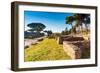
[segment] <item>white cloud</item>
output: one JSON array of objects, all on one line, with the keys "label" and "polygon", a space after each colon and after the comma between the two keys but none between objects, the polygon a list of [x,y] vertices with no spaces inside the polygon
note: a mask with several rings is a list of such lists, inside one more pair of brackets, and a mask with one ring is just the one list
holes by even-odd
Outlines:
[{"label": "white cloud", "polygon": [[29,30],[30,28],[25,25],[24,29],[25,27],[25,31]]}]

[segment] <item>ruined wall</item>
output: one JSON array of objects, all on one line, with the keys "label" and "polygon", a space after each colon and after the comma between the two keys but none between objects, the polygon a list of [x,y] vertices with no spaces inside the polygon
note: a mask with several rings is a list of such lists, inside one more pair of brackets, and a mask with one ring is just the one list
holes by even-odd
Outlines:
[{"label": "ruined wall", "polygon": [[81,52],[80,48],[79,48],[76,46],[65,41],[63,43],[63,48],[66,53],[72,58],[70,59],[77,59],[81,58]]},{"label": "ruined wall", "polygon": [[88,41],[73,41],[71,42],[67,41],[63,41],[63,48],[66,53],[73,59],[87,58],[90,58],[90,42]]}]

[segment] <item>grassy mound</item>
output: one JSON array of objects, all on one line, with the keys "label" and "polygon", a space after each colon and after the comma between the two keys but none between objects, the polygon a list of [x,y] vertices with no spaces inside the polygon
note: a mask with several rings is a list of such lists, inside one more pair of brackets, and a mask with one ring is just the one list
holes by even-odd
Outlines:
[{"label": "grassy mound", "polygon": [[63,47],[62,45],[57,44],[56,40],[55,39],[51,39],[45,38],[44,40],[39,43],[35,45],[30,46],[29,48],[25,49],[25,59],[26,63],[28,61],[40,61],[53,60],[59,60],[70,59],[70,57],[64,52]]}]

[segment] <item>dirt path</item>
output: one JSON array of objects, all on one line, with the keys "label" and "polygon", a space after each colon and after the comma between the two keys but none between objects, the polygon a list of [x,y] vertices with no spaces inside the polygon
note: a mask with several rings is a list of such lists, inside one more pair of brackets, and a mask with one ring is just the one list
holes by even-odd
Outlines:
[{"label": "dirt path", "polygon": [[29,39],[25,39],[24,42],[24,46],[29,46],[29,45],[37,43],[39,39],[46,38],[44,37],[39,37],[41,38]]}]

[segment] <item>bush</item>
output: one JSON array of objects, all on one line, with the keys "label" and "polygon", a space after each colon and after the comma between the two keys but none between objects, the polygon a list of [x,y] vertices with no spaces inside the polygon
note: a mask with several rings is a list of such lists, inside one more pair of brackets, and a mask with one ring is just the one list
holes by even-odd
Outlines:
[{"label": "bush", "polygon": [[49,34],[48,38],[51,39],[55,38],[54,34],[50,35]]},{"label": "bush", "polygon": [[43,38],[39,39],[37,40],[39,41],[43,41]]},{"label": "bush", "polygon": [[25,48],[29,48],[29,46],[25,46],[24,48],[27,49]]},{"label": "bush", "polygon": [[58,40],[56,39],[62,35],[59,33],[55,33],[53,34],[56,40]]},{"label": "bush", "polygon": [[38,43],[33,43],[30,45],[36,45]]},{"label": "bush", "polygon": [[26,36],[23,38],[29,39],[33,39],[33,37],[31,36]]}]

